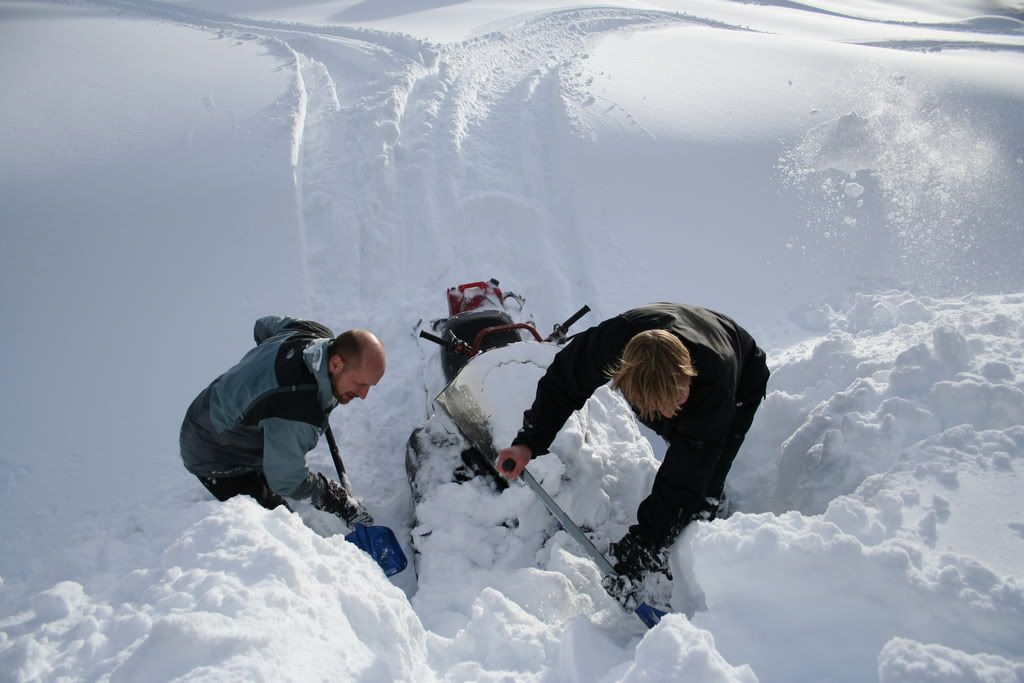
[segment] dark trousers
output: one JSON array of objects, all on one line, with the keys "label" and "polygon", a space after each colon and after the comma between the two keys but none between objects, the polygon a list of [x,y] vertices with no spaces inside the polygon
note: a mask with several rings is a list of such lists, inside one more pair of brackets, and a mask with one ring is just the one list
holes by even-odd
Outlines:
[{"label": "dark trousers", "polygon": [[225,501],[237,495],[247,495],[253,498],[263,507],[271,510],[283,505],[291,512],[291,509],[283,498],[270,488],[264,474],[260,472],[250,472],[239,476],[208,478],[197,476],[200,482],[220,501]]}]

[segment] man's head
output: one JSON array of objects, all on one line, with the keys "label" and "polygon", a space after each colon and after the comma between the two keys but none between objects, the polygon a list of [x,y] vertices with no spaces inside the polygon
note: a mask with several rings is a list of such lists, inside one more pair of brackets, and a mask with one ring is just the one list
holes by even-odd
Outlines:
[{"label": "man's head", "polygon": [[635,335],[627,344],[618,365],[611,370],[612,386],[620,390],[628,402],[634,406],[642,419],[651,420],[661,417],[671,418],[688,399],[691,381],[697,374],[688,351],[684,345],[676,336],[665,330],[648,330]]},{"label": "man's head", "polygon": [[365,399],[371,387],[375,386],[384,375],[386,368],[386,358],[383,346],[376,336],[365,330],[358,329],[345,332],[332,340],[328,348],[328,370],[335,398],[343,405],[355,398]]}]

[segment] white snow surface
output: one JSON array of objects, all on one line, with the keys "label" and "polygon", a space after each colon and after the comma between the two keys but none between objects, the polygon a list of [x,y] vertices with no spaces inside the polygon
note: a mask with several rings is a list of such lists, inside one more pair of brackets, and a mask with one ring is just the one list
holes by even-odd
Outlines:
[{"label": "white snow surface", "polygon": [[[1022,682],[1024,678],[1024,119],[1024,8],[1017,2],[651,0],[590,5],[550,0],[257,0],[9,0],[0,5],[0,237],[3,391],[0,439],[0,681],[270,680]],[[438,347],[415,336],[445,314],[446,287],[492,277],[528,300],[516,316],[546,331],[586,302],[593,310],[575,330],[650,300],[686,301],[730,313],[769,350],[770,388],[727,483],[734,511],[725,519],[691,525],[672,548],[671,614],[650,631],[603,592],[598,569],[525,486],[497,493],[480,478],[456,485],[439,448],[435,484],[414,500],[404,468],[406,439],[435,412],[431,399],[443,386]],[[344,536],[344,524],[300,502],[296,513],[264,510],[247,498],[218,504],[180,464],[176,433],[191,398],[249,348],[254,319],[274,312],[374,330],[388,348],[388,373],[366,399],[331,416],[353,485],[379,523],[393,527],[415,564],[390,580]],[[615,392],[601,388],[530,470],[603,551],[632,523],[664,452]],[[528,341],[478,358],[502,370],[489,376],[498,447],[511,439],[549,353]],[[311,468],[335,476],[325,444],[307,457]]]}]

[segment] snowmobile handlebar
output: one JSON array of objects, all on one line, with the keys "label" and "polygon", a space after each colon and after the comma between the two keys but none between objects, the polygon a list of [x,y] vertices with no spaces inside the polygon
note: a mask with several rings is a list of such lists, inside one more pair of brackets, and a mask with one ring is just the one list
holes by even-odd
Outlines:
[{"label": "snowmobile handlebar", "polygon": [[561,324],[556,324],[552,332],[544,341],[559,343],[564,340],[569,328],[590,311],[589,305],[585,305]]},{"label": "snowmobile handlebar", "polygon": [[488,327],[481,330],[477,334],[474,340],[471,355],[476,355],[480,350],[484,338],[489,335],[495,333],[517,329],[524,329],[530,332],[538,342],[543,341],[536,329],[532,324],[526,323],[512,323],[508,324]]},{"label": "snowmobile handlebar", "polygon": [[471,346],[460,339],[456,338],[448,340],[423,330],[419,332],[419,337],[433,342],[455,353],[472,357],[478,354],[484,338],[491,334],[516,329],[527,329],[537,341],[561,343],[566,339],[568,329],[591,310],[589,305],[585,305],[563,322],[554,326],[552,333],[545,338],[541,338],[534,325],[527,323],[516,323],[487,327],[478,332]]},{"label": "snowmobile handlebar", "polygon": [[460,353],[469,355],[469,346],[460,340],[447,340],[431,333],[422,330],[418,336],[438,344],[450,350],[455,353]]},{"label": "snowmobile handlebar", "polygon": [[479,353],[484,339],[491,334],[517,329],[527,329],[538,342],[544,341],[534,326],[528,323],[512,323],[487,327],[479,331],[475,337],[472,346],[458,339],[449,340],[422,330],[418,336],[443,346],[454,353],[462,354],[472,358]]}]

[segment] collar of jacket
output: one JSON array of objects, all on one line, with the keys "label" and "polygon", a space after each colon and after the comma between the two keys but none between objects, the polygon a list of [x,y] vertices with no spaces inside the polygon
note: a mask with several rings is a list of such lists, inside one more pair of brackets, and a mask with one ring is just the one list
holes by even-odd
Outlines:
[{"label": "collar of jacket", "polygon": [[334,395],[328,368],[329,355],[327,349],[331,339],[318,339],[311,342],[303,351],[304,360],[307,366],[314,376],[318,386],[318,399],[325,413],[328,413],[339,404]]}]

